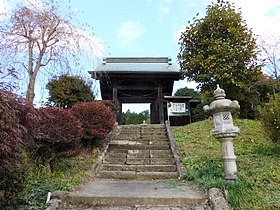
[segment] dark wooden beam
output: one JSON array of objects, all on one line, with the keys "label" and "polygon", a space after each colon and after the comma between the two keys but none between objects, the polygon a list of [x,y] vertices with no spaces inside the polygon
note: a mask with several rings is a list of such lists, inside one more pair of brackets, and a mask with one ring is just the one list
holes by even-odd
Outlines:
[{"label": "dark wooden beam", "polygon": [[158,99],[159,115],[159,122],[160,124],[164,124],[164,118],[163,103],[163,97],[162,86],[160,82],[158,85]]},{"label": "dark wooden beam", "polygon": [[157,90],[157,87],[153,86],[133,86],[129,85],[128,87],[128,85],[126,86],[122,85],[124,86],[118,86],[118,89],[121,90],[146,90],[144,91],[149,90]]}]

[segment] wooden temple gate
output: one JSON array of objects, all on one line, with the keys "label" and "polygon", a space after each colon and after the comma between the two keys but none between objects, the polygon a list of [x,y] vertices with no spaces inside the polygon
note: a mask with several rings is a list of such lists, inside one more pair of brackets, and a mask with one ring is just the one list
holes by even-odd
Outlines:
[{"label": "wooden temple gate", "polygon": [[116,116],[117,123],[121,124],[122,118],[122,103],[150,103],[150,116],[152,124],[161,124],[168,119],[167,114],[167,103],[164,99],[164,96],[171,96],[172,94],[174,81],[180,80],[180,71],[172,63],[170,58],[166,57],[113,57],[111,58],[104,58],[102,63],[93,71],[89,72],[92,78],[100,81],[100,85],[101,95],[103,100],[112,100],[118,109]]}]

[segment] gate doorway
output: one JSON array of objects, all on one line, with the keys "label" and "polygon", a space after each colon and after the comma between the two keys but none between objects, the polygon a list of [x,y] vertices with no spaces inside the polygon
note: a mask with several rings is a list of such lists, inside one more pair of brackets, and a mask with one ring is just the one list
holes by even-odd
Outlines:
[{"label": "gate doorway", "polygon": [[133,103],[150,103],[150,119],[152,124],[162,124],[168,119],[167,114],[167,103],[164,99],[164,96],[171,96],[172,94],[174,81],[180,80],[181,73],[172,63],[170,58],[166,57],[124,57],[122,58],[104,58],[102,64],[98,65],[95,71],[89,72],[94,79],[100,80],[100,85],[101,95],[103,100],[111,100],[117,107],[116,119],[119,124],[122,124],[122,104]]},{"label": "gate doorway", "polygon": [[136,103],[138,104],[133,103],[129,103],[127,104],[122,104],[122,124],[126,125],[135,124],[141,124],[145,123],[150,124],[150,104],[148,103]]}]

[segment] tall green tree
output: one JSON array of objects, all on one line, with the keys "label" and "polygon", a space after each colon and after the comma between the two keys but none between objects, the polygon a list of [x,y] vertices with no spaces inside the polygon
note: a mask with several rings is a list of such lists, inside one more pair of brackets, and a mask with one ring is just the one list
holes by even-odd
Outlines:
[{"label": "tall green tree", "polygon": [[178,55],[178,60],[182,71],[185,77],[190,81],[194,81],[200,83],[201,91],[213,91],[216,87],[216,83],[226,90],[227,98],[242,100],[246,91],[250,90],[251,85],[256,81],[261,73],[260,68],[262,64],[257,61],[258,50],[255,39],[251,30],[247,26],[246,22],[242,18],[241,12],[235,8],[234,4],[229,3],[228,1],[219,0],[208,6],[205,17],[200,19],[195,17],[182,33],[180,39],[180,51]]},{"label": "tall green tree", "polygon": [[54,79],[49,82],[46,87],[49,91],[50,97],[48,98],[49,104],[53,105],[54,106],[64,108],[69,108],[73,106],[75,104],[79,102],[90,102],[94,100],[94,96],[91,90],[91,84],[88,84],[83,80],[80,77],[74,76],[61,75],[58,79]]},{"label": "tall green tree", "polygon": [[182,88],[181,88],[176,91],[174,95],[177,96],[192,96],[193,100],[194,99],[200,100],[201,96],[200,96],[201,94],[197,91],[193,89],[186,87]]}]

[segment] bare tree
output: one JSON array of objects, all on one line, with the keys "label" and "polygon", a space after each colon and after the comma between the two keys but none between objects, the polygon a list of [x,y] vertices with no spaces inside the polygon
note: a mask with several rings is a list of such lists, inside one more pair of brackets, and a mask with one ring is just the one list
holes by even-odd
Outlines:
[{"label": "bare tree", "polygon": [[98,39],[92,34],[87,33],[84,29],[75,27],[71,23],[72,17],[72,13],[60,13],[58,4],[53,1],[44,1],[40,7],[32,5],[30,6],[21,5],[11,12],[9,16],[2,18],[2,23],[0,26],[0,54],[2,61],[2,65],[8,68],[15,68],[18,73],[27,72],[28,78],[28,85],[26,93],[26,100],[28,104],[33,104],[35,93],[35,83],[39,72],[43,70],[50,71],[59,71],[83,69],[84,67],[85,56],[90,56],[92,63],[95,57],[100,56],[102,50]]},{"label": "bare tree", "polygon": [[269,36],[271,37],[261,38],[260,42],[260,46],[262,50],[262,56],[264,57],[265,61],[265,66],[267,67],[267,71],[269,75],[276,79],[280,78],[280,37],[278,36]]}]

